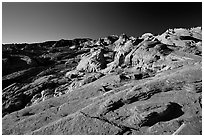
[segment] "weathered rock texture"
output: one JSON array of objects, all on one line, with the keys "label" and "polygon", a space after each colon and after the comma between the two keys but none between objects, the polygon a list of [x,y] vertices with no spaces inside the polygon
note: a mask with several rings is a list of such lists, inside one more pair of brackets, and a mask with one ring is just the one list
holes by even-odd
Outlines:
[{"label": "weathered rock texture", "polygon": [[186,135],[198,135],[202,134],[202,30],[200,26],[195,28],[187,29],[181,28],[168,30],[162,34],[156,36],[150,33],[146,33],[138,38],[122,34],[119,36],[113,35],[95,40],[89,39],[78,39],[70,40],[48,41],[43,43],[23,44],[10,44],[2,45],[3,52],[2,57],[3,74],[2,81],[3,86],[2,95],[2,133],[5,135],[16,135],[20,134],[39,135],[67,134],[70,135],[148,135],[169,135],[173,134]]}]

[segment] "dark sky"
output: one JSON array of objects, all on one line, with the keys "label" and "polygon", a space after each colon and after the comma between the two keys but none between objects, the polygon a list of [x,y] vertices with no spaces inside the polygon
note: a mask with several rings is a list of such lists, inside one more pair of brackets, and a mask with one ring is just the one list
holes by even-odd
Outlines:
[{"label": "dark sky", "polygon": [[77,38],[86,37],[95,39],[100,37],[104,37],[113,34],[119,35],[122,33],[136,37],[141,35],[146,32],[150,32],[154,34],[160,34],[170,28],[175,28],[186,27],[188,28],[202,25],[202,2],[189,3],[191,2],[183,3],[160,3],[156,2],[152,3],[148,2],[142,3],[135,2],[131,3],[113,2],[115,3],[69,3],[71,2],[63,3],[62,2],[56,3],[11,3],[7,3],[3,2],[2,7],[2,36],[3,43],[42,42],[48,40],[70,39]]}]

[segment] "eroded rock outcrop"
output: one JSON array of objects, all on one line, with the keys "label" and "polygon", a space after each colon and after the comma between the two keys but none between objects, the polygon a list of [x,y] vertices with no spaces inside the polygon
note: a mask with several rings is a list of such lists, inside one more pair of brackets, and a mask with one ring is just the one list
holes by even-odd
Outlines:
[{"label": "eroded rock outcrop", "polygon": [[42,135],[64,134],[73,135],[104,135],[185,135],[189,134],[198,135],[202,134],[202,27],[197,27],[188,29],[181,28],[173,29],[169,29],[162,34],[156,36],[151,33],[146,33],[136,38],[122,34],[120,36],[112,35],[107,37],[94,40],[90,39],[81,39],[52,41],[48,41],[43,43],[23,44],[7,44],[2,46],[3,52],[2,58],[3,66],[3,76],[2,81],[3,85],[2,96],[2,134],[11,135],[23,134]]},{"label": "eroded rock outcrop", "polygon": [[96,51],[93,49],[90,54],[86,55],[87,54],[83,55],[82,54],[82,58],[81,60],[76,68],[77,71],[81,71],[84,72],[82,71],[89,72],[96,72],[100,70],[105,68],[106,66],[106,62],[104,56],[103,49],[96,49]]}]

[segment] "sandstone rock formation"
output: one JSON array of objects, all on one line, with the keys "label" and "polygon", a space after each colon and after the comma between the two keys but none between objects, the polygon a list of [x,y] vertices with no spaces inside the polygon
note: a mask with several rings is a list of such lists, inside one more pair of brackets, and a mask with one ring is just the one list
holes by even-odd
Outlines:
[{"label": "sandstone rock formation", "polygon": [[100,70],[100,69],[104,69],[106,67],[106,63],[103,53],[104,55],[103,50],[104,49],[96,49],[96,52],[93,48],[93,50],[91,50],[91,53],[87,55],[82,55],[82,59],[81,60],[76,68],[76,70],[80,71],[91,72],[96,72]]},{"label": "sandstone rock formation", "polygon": [[151,33],[146,33],[138,37],[128,36],[125,34],[108,36],[94,40],[90,39],[82,39],[51,41],[47,41],[42,43],[22,44],[8,44],[2,45],[2,64],[3,72],[2,83],[3,87],[2,94],[2,135],[52,135],[56,134],[71,135],[179,135],[202,135],[202,27],[188,28],[190,29],[183,28],[169,29],[162,34],[156,36]]}]

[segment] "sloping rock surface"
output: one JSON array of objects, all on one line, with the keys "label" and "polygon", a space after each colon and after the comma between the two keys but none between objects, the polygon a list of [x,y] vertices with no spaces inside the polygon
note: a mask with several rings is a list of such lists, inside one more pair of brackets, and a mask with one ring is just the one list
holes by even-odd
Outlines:
[{"label": "sloping rock surface", "polygon": [[146,33],[138,37],[127,36],[126,34],[114,35],[94,40],[90,39],[82,39],[51,41],[47,41],[43,43],[24,44],[10,44],[2,45],[2,65],[3,71],[2,83],[3,87],[2,92],[2,135],[20,135],[24,134],[31,135],[121,135],[202,135],[202,27],[197,27],[188,29],[184,28],[169,29],[162,34],[156,36],[151,33]]}]

